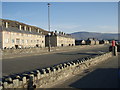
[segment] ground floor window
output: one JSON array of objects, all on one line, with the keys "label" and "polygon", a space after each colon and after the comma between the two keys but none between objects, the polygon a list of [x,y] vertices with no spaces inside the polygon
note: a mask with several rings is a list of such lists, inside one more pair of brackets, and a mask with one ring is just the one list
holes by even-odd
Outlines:
[{"label": "ground floor window", "polygon": [[5,43],[9,43],[9,39],[5,39]]},{"label": "ground floor window", "polygon": [[26,43],[30,42],[28,41],[30,40],[26,40]]},{"label": "ground floor window", "polygon": [[24,40],[22,40],[22,43],[24,43]]},{"label": "ground floor window", "polygon": [[20,39],[16,39],[16,43],[19,44],[20,44]]},{"label": "ground floor window", "polygon": [[15,41],[16,40],[12,39],[12,43],[15,43]]},{"label": "ground floor window", "polygon": [[37,40],[37,43],[39,43],[39,40]]}]

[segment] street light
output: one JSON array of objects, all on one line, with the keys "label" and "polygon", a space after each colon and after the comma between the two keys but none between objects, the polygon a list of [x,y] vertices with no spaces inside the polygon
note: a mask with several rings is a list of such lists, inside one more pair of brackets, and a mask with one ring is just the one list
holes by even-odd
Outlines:
[{"label": "street light", "polygon": [[49,41],[48,50],[50,53],[50,45],[51,47],[50,42],[50,3],[46,4],[48,5],[48,31],[49,29],[48,37]]}]

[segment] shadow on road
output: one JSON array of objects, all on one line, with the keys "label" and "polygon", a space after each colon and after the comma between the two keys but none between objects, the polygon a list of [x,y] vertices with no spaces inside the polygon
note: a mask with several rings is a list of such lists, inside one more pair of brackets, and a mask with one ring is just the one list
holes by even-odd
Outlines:
[{"label": "shadow on road", "polygon": [[68,53],[57,53],[55,54],[64,55],[99,55],[95,53],[72,53],[74,54]]},{"label": "shadow on road", "polygon": [[73,83],[70,85],[69,86],[73,88],[82,88],[80,89],[89,88],[118,88],[120,85],[119,80],[120,78],[118,78],[119,73],[118,75],[118,69],[116,68],[99,68],[101,69],[97,69],[90,73],[88,73],[88,74],[77,81]]}]

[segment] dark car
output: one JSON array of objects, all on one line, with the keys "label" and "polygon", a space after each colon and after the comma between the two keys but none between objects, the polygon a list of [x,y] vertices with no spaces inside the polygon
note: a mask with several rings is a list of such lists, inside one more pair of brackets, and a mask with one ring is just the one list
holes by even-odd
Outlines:
[{"label": "dark car", "polygon": [[[117,52],[120,52],[120,45],[116,45],[117,47]],[[110,46],[109,49],[110,53],[112,50],[112,46]]]}]

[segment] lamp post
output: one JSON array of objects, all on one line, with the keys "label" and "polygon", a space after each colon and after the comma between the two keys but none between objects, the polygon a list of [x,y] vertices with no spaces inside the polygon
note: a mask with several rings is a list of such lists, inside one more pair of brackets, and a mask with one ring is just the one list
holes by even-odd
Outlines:
[{"label": "lamp post", "polygon": [[50,3],[46,4],[48,5],[48,28],[49,32],[48,35],[49,41],[48,50],[50,53],[50,46],[51,48],[50,41]]}]

